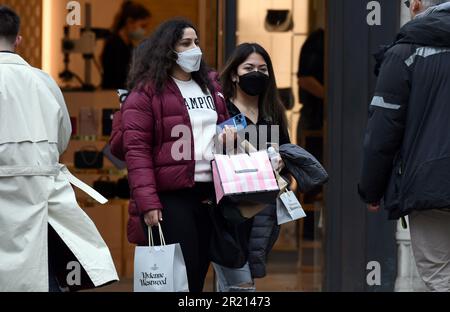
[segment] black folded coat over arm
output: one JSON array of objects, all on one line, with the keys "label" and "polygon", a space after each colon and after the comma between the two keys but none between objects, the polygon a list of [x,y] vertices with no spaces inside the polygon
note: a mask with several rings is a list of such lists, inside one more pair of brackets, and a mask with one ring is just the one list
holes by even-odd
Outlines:
[{"label": "black folded coat over arm", "polygon": [[286,168],[289,172],[297,181],[299,192],[306,193],[324,184],[328,181],[329,177],[327,172],[316,158],[308,152],[299,146],[294,144],[285,144],[280,146],[280,150],[279,152],[285,164]]}]

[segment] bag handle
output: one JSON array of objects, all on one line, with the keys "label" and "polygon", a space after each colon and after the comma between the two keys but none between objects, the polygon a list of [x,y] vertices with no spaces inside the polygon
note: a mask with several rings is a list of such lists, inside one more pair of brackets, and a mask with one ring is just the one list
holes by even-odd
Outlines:
[{"label": "bag handle", "polygon": [[[158,223],[158,227],[160,239],[161,246],[166,246],[166,242],[163,234],[161,225],[162,224]],[[153,227],[148,226],[149,245],[150,247],[154,247],[155,246],[153,237],[152,228]]]},{"label": "bag handle", "polygon": [[[287,191],[288,191],[288,182],[284,180],[284,179],[280,174],[278,171],[274,171],[277,182],[279,187],[282,192]],[[257,151],[257,150],[251,143],[246,140],[244,140],[241,144],[245,151],[250,154],[251,153]]]},{"label": "bag handle", "polygon": [[[86,146],[79,150],[79,152],[83,161],[88,165],[90,166],[94,165],[101,156],[101,152],[98,150],[96,146],[92,145],[88,146]],[[83,152],[93,152],[97,153],[93,160],[92,160],[88,162]]]}]

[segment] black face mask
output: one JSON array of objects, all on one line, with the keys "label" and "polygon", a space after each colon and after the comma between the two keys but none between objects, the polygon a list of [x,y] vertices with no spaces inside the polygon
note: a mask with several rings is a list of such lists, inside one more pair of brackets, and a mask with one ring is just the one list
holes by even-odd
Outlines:
[{"label": "black face mask", "polygon": [[242,90],[247,94],[251,96],[257,96],[263,93],[267,86],[270,78],[266,75],[258,71],[254,71],[244,75],[239,76],[239,85]]}]

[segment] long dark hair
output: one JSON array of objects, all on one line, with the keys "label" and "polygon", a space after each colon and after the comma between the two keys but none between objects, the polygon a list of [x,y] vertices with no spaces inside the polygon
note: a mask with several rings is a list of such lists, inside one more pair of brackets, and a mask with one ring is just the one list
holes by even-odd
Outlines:
[{"label": "long dark hair", "polygon": [[113,28],[113,33],[116,34],[126,25],[128,19],[137,20],[141,20],[152,17],[150,11],[146,9],[143,5],[136,3],[132,1],[125,1],[122,5],[121,9],[114,19]]},{"label": "long dark hair", "polygon": [[267,64],[269,75],[269,80],[267,88],[259,97],[259,109],[262,116],[273,124],[277,124],[280,126],[280,130],[287,134],[288,132],[288,125],[285,112],[285,108],[281,100],[276,83],[275,75],[271,59],[267,51],[263,47],[256,43],[243,43],[236,48],[226,64],[220,78],[223,89],[224,96],[227,100],[235,98],[237,90],[236,84],[232,79],[234,75],[238,76],[238,67],[245,62],[250,55],[254,53],[261,55]]},{"label": "long dark hair", "polygon": [[[182,19],[172,19],[160,25],[151,36],[142,42],[134,51],[127,83],[129,90],[141,87],[150,82],[154,84],[157,92],[161,92],[168,80],[178,57],[175,48],[178,42],[183,38],[185,28],[193,28],[198,35],[197,30],[190,21]],[[192,73],[192,78],[206,93],[208,89],[212,90],[212,85],[208,77],[209,70],[203,59],[199,71]]]}]

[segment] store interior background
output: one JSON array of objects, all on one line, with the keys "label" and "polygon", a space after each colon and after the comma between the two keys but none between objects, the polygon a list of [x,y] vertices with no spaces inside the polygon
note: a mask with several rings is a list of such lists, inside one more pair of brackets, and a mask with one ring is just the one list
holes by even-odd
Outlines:
[{"label": "store interior background", "polygon": [[[267,49],[273,59],[278,86],[282,88],[292,88],[295,106],[287,112],[292,142],[301,142],[303,138],[297,138],[297,124],[300,117],[301,105],[298,98],[297,73],[300,50],[308,34],[319,27],[325,28],[325,0],[237,0],[237,21],[236,42],[258,42]],[[322,240],[324,228],[319,226],[321,213],[324,206],[320,196],[315,204],[305,206],[309,219],[307,224],[303,221],[291,223],[283,226],[280,236],[269,259],[268,276],[264,279],[257,281],[257,289],[263,291],[321,291],[323,264]],[[24,43],[19,51],[30,64],[46,71],[65,89],[76,86],[76,82],[66,83],[59,78],[59,74],[64,68],[64,57],[61,51],[61,41],[63,37],[67,11],[66,6],[69,1],[61,0],[2,0],[2,4],[10,5],[22,16]],[[202,49],[209,64],[220,69],[223,64],[223,36],[226,29],[222,29],[220,23],[223,19],[224,0],[136,0],[146,6],[152,14],[149,33],[162,21],[178,16],[187,17],[197,25],[200,33]],[[127,203],[123,200],[112,200],[105,206],[98,206],[91,202],[81,193],[77,192],[80,204],[89,216],[93,219],[111,250],[117,268],[122,278],[122,282],[106,288],[102,291],[132,291],[133,255],[134,249],[126,240]],[[116,169],[106,159],[104,169],[95,171],[74,169],[73,156],[76,151],[92,146],[100,151],[108,140],[99,133],[98,137],[86,139],[76,137],[72,140],[68,151],[63,155],[62,160],[78,177],[91,184],[104,176],[116,181],[127,173]],[[115,92],[99,90],[92,92],[65,91],[64,94],[71,116],[77,116],[81,107],[93,107],[100,111],[105,108],[118,108],[118,101]],[[84,3],[92,4],[92,26],[100,28],[110,28],[123,0],[78,0],[84,13]],[[291,31],[280,33],[272,33],[265,30],[264,23],[268,9],[288,9],[293,13],[294,27]],[[71,58],[70,69],[80,76],[84,77],[84,64],[82,56],[74,54]],[[92,80],[97,87],[102,80],[99,71],[93,66],[92,71]],[[99,60],[103,48],[104,40],[97,40],[95,58]],[[69,35],[75,39],[79,36],[80,26],[71,26]],[[205,290],[212,290],[213,274],[209,274]],[[313,232],[313,236],[305,240],[304,233],[306,228]],[[82,14],[82,28],[84,24],[84,14]],[[323,131],[312,135],[323,135]]]}]

